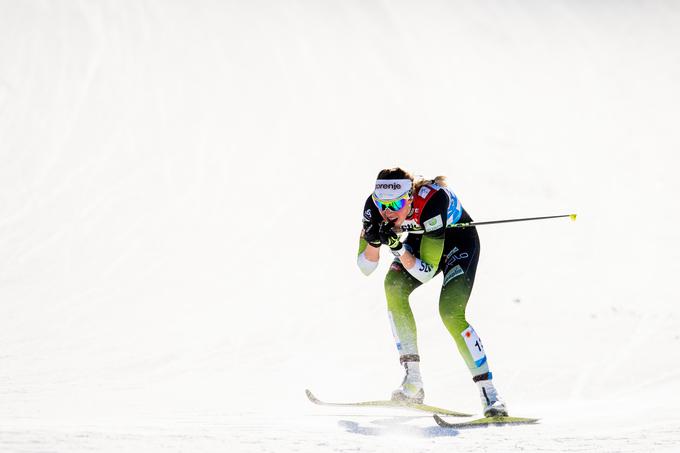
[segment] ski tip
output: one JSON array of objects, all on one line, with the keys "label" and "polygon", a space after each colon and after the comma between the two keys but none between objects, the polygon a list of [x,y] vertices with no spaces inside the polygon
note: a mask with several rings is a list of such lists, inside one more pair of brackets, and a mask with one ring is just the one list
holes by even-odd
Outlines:
[{"label": "ski tip", "polygon": [[493,426],[504,426],[521,425],[534,424],[538,423],[541,419],[533,418],[525,418],[508,416],[490,417],[485,417],[478,419],[460,423],[451,423],[446,421],[438,415],[433,415],[435,421],[440,427],[447,428],[477,428]]},{"label": "ski tip", "polygon": [[570,214],[570,216],[569,216],[572,221],[576,221],[577,218],[577,214]]},{"label": "ski tip", "polygon": [[307,397],[311,402],[319,404],[319,401],[312,393],[309,389],[305,389],[305,392]]},{"label": "ski tip", "polygon": [[435,421],[437,424],[438,425],[442,427],[447,427],[448,425],[448,423],[441,418],[438,414],[434,414],[433,417]]}]

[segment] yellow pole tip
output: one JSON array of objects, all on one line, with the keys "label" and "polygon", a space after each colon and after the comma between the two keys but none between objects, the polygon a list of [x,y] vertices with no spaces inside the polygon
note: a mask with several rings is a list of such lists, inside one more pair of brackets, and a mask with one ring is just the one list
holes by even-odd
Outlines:
[{"label": "yellow pole tip", "polygon": [[577,215],[578,214],[570,214],[570,218],[572,221],[576,221]]}]

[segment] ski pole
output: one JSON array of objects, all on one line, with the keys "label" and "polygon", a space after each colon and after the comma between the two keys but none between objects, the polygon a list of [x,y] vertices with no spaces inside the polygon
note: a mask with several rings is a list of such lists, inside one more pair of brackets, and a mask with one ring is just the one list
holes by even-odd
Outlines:
[{"label": "ski pole", "polygon": [[449,227],[462,228],[473,227],[473,226],[493,224],[525,221],[529,221],[547,219],[560,218],[569,217],[572,221],[576,221],[577,214],[565,214],[563,215],[559,215],[539,217],[499,220],[479,222],[475,222],[459,223],[450,225]]}]

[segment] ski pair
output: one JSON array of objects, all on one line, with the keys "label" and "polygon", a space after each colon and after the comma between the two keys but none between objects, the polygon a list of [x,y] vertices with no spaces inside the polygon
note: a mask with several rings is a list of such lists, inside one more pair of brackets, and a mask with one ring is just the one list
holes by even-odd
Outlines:
[{"label": "ski pair", "polygon": [[474,415],[428,405],[388,400],[378,400],[346,403],[328,402],[323,401],[314,396],[310,390],[305,390],[306,394],[309,400],[315,404],[327,406],[364,407],[376,407],[399,408],[411,409],[432,414],[437,424],[442,427],[449,428],[462,428],[492,426],[515,424],[531,424],[536,423],[539,419],[532,418],[510,417],[486,417],[465,422],[451,423],[444,420],[441,415],[456,417],[471,417]]}]

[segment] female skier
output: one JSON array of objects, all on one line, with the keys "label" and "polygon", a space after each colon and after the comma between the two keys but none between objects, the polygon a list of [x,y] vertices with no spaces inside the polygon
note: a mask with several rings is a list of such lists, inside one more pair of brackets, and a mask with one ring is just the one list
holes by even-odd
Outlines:
[{"label": "female skier", "polygon": [[[405,376],[400,387],[392,393],[392,400],[423,403],[424,393],[420,371],[415,320],[409,304],[409,296],[413,290],[442,272],[443,278],[439,301],[439,311],[444,324],[453,338],[479,389],[485,416],[507,416],[506,407],[494,386],[482,342],[465,318],[465,310],[473,286],[480,248],[480,242],[475,228],[446,228],[456,223],[472,221],[456,196],[446,185],[445,178],[440,176],[432,180],[415,180],[412,175],[400,168],[384,169],[378,175],[374,192],[366,199],[357,263],[362,272],[368,276],[378,266],[380,245],[387,245],[395,257],[385,278],[385,288],[389,317],[401,362],[405,369]],[[407,239],[402,243],[399,238],[399,232],[408,232]]]}]

